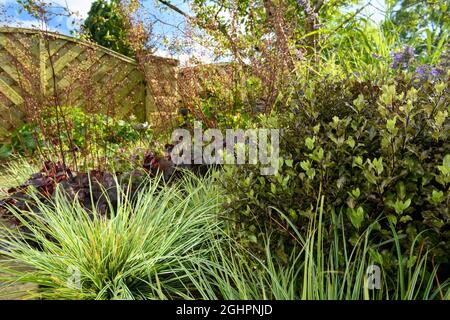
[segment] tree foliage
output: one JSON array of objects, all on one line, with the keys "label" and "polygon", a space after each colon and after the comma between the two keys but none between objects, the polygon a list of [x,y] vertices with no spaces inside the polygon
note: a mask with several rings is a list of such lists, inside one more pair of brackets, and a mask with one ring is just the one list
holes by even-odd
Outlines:
[{"label": "tree foliage", "polygon": [[400,39],[410,42],[425,39],[428,44],[436,46],[443,38],[447,38],[450,25],[450,0],[430,0],[426,1],[420,0],[397,0],[393,2],[392,13],[392,20],[394,24],[400,28]]},{"label": "tree foliage", "polygon": [[120,9],[120,0],[113,0],[109,1],[103,0],[96,0],[92,5],[83,26],[91,39],[103,46],[125,55],[132,57],[133,53],[128,40],[128,35],[126,25],[126,20],[123,16]]}]

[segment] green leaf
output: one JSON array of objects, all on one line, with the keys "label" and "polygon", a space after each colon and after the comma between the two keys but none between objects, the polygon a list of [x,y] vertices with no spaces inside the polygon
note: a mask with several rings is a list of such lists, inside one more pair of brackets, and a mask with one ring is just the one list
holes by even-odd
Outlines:
[{"label": "green leaf", "polygon": [[307,160],[303,161],[301,161],[300,164],[301,168],[306,171],[310,169],[311,165],[309,161]]},{"label": "green leaf", "polygon": [[356,108],[359,112],[361,112],[365,105],[364,96],[361,92],[358,96],[358,98],[353,101],[353,103]]},{"label": "green leaf", "polygon": [[376,184],[377,182],[377,180],[375,176],[372,172],[368,170],[364,170],[363,172],[364,176],[368,182],[372,184]]},{"label": "green leaf", "polygon": [[397,223],[397,217],[394,215],[388,215],[387,217],[389,222],[393,224],[394,225],[398,224]]},{"label": "green leaf", "polygon": [[450,175],[450,154],[446,154],[443,160],[443,164],[442,166],[438,166],[438,170],[444,175]]},{"label": "green leaf", "polygon": [[434,204],[437,204],[443,201],[444,199],[444,195],[443,191],[441,191],[433,190],[432,193],[431,200],[430,202]]},{"label": "green leaf", "polygon": [[395,117],[392,119],[388,119],[387,122],[386,126],[389,132],[394,133],[395,133],[395,127],[397,118]]},{"label": "green leaf", "polygon": [[364,219],[364,210],[362,207],[358,207],[357,209],[348,208],[348,212],[350,219],[351,222],[354,227],[358,229],[360,228],[362,223]]},{"label": "green leaf", "polygon": [[307,137],[305,140],[305,143],[309,150],[313,150],[314,148],[314,146],[316,139],[315,137],[311,138]]},{"label": "green leaf", "polygon": [[384,85],[382,88],[382,92],[383,92],[380,97],[380,101],[386,106],[388,106],[392,105],[393,102],[396,95],[396,89],[395,85]]},{"label": "green leaf", "polygon": [[340,120],[341,119],[337,116],[334,116],[332,119],[334,124],[338,124]]},{"label": "green leaf", "polygon": [[360,190],[358,186],[356,189],[354,189],[350,192],[347,193],[352,197],[356,199],[359,198],[360,194]]},{"label": "green leaf", "polygon": [[381,156],[380,158],[376,159],[378,158],[373,159],[370,163],[371,167],[373,167],[378,175],[382,175],[381,174],[384,170],[383,164],[383,160]]},{"label": "green leaf", "polygon": [[5,159],[3,158],[8,158],[12,153],[12,148],[10,144],[5,144],[0,147],[0,158]]},{"label": "green leaf", "polygon": [[248,240],[253,243],[257,243],[257,238],[256,236],[252,234],[253,235],[248,235]]},{"label": "green leaf", "polygon": [[402,200],[406,197],[406,188],[403,182],[399,182],[399,184],[398,182],[396,186],[397,188],[397,193],[398,197]]},{"label": "green leaf", "polygon": [[448,116],[447,111],[443,111],[441,110],[437,112],[435,116],[435,121],[437,126],[440,127],[442,126]]},{"label": "green leaf", "polygon": [[293,166],[293,160],[292,159],[289,159],[285,160],[285,162],[286,166],[291,167]]},{"label": "green leaf", "polygon": [[277,191],[275,184],[271,183],[271,192],[274,194],[276,194],[276,189]]},{"label": "green leaf", "polygon": [[407,199],[406,201],[397,200],[394,205],[394,210],[395,208],[396,213],[400,215],[401,214],[409,207],[411,203],[411,199]]},{"label": "green leaf", "polygon": [[322,160],[324,156],[324,152],[323,148],[320,147],[315,154],[316,154],[316,157],[317,161],[321,161]]},{"label": "green leaf", "polygon": [[289,215],[290,215],[292,219],[296,220],[298,217],[298,216],[295,210],[291,209],[289,209]]},{"label": "green leaf", "polygon": [[401,224],[402,223],[407,223],[405,222],[411,221],[413,220],[411,216],[407,215],[404,215],[406,216],[402,216],[400,219]]},{"label": "green leaf", "polygon": [[314,170],[316,169],[310,168],[312,169],[308,169],[306,172],[307,176],[311,179],[314,179],[316,171]]},{"label": "green leaf", "polygon": [[317,134],[320,130],[320,124],[317,124],[317,125],[313,127],[313,132]]},{"label": "green leaf", "polygon": [[352,139],[354,138],[350,136],[349,139],[348,137],[346,143],[353,149],[355,147],[355,143],[356,143],[354,139]]},{"label": "green leaf", "polygon": [[435,86],[435,88],[437,93],[440,94],[443,92],[447,85],[445,84],[447,83],[441,82],[439,84],[438,82]]},{"label": "green leaf", "polygon": [[363,158],[359,156],[356,156],[354,159],[354,163],[358,166],[362,166],[363,162]]}]

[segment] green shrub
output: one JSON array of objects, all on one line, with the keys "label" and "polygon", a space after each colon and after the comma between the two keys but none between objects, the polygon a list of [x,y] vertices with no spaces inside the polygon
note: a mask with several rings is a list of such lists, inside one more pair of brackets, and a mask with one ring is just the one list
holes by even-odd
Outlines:
[{"label": "green shrub", "polygon": [[[116,149],[122,144],[138,141],[141,138],[148,138],[150,134],[150,130],[142,125],[136,124],[122,120],[118,120],[106,115],[100,114],[88,114],[81,109],[76,107],[65,107],[61,110],[66,120],[59,120],[62,131],[61,138],[64,144],[68,147],[70,140],[77,148],[83,148],[92,147],[90,148],[109,146]],[[51,114],[45,123],[45,128],[56,128],[57,122],[57,117]]]},{"label": "green shrub", "polygon": [[12,154],[28,155],[32,155],[36,151],[38,147],[35,136],[37,131],[36,126],[32,124],[25,124],[10,133],[6,140],[3,140],[0,144],[0,159],[5,159],[9,158]]},{"label": "green shrub", "polygon": [[151,139],[152,132],[147,123],[134,123],[133,118],[130,121],[118,120],[103,114],[89,114],[77,107],[62,107],[57,118],[53,111],[42,114],[39,121],[25,124],[10,135],[9,140],[0,145],[0,159],[7,159],[12,155],[21,155],[34,156],[40,149],[40,153],[48,158],[54,155],[54,146],[61,141],[63,145],[63,151],[69,155],[73,150],[80,151],[83,156],[87,156],[100,153],[104,156],[113,156],[117,155],[120,148],[129,147],[129,145],[142,141]]},{"label": "green shrub", "polygon": [[[442,81],[435,82],[418,80],[412,74],[404,72],[388,83],[380,84],[374,81],[361,82],[353,78],[336,83],[331,80],[310,83],[301,96],[292,100],[289,110],[262,119],[257,125],[264,127],[283,128],[280,140],[280,155],[284,161],[280,161],[279,173],[274,176],[260,176],[258,167],[250,166],[228,167],[224,176],[223,186],[228,190],[227,207],[234,222],[229,225],[238,232],[242,240],[263,251],[262,238],[265,233],[275,231],[278,236],[277,251],[280,258],[286,257],[294,241],[289,223],[274,208],[286,213],[290,221],[303,233],[311,218],[319,194],[323,194],[327,200],[325,211],[345,214],[346,218],[343,225],[350,245],[354,245],[364,229],[378,218],[372,238],[386,242],[385,248],[390,248],[393,237],[391,227],[397,232],[402,248],[410,248],[413,240],[417,237],[420,245],[430,250],[430,259],[437,263],[450,263],[450,193],[449,102],[448,85]],[[378,257],[386,267],[390,264],[395,268],[394,260],[388,251]],[[331,226],[330,216],[324,216],[325,221]]]},{"label": "green shrub", "polygon": [[[274,240],[270,235],[263,235],[264,249],[261,258],[242,250],[232,241],[229,250],[222,244],[213,251],[212,263],[202,263],[195,277],[196,286],[205,298],[216,299],[224,297],[229,299],[334,300],[390,299],[394,300],[431,299],[448,299],[450,295],[450,279],[442,282],[436,275],[440,267],[428,261],[428,252],[424,250],[417,255],[414,251],[419,241],[413,241],[410,248],[403,252],[396,249],[399,244],[399,236],[393,230],[393,242],[392,255],[395,259],[396,267],[392,272],[385,272],[385,266],[377,258],[379,243],[370,240],[378,224],[377,220],[372,222],[361,234],[352,249],[346,246],[346,232],[342,227],[344,215],[324,211],[325,198],[321,196],[314,211],[314,215],[302,232],[292,225],[293,237],[297,243],[289,256],[289,263],[284,263],[275,257],[272,244]],[[380,287],[376,290],[368,289],[366,272],[369,266],[374,264],[380,267]],[[327,215],[332,219],[332,225],[324,221]],[[323,250],[327,244],[331,250]]]}]

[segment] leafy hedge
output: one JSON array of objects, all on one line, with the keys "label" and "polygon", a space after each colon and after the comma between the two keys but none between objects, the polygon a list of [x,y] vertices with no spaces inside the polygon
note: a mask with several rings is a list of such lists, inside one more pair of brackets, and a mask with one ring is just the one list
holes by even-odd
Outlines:
[{"label": "leafy hedge", "polygon": [[[375,81],[361,82],[354,78],[338,82],[329,80],[312,83],[293,100],[288,110],[262,119],[257,126],[282,128],[280,155],[284,160],[280,162],[279,174],[274,176],[260,176],[257,166],[228,167],[223,177],[224,186],[228,191],[227,204],[234,222],[230,226],[239,232],[242,240],[260,248],[262,236],[268,230],[278,237],[278,251],[283,258],[293,243],[292,230],[287,218],[301,231],[305,231],[314,212],[319,195],[325,195],[325,212],[342,212],[348,218],[341,227],[345,230],[350,244],[355,243],[362,230],[375,220],[379,220],[374,243],[388,243],[373,252],[377,261],[387,267],[392,256],[392,228],[396,229],[404,248],[409,248],[418,234],[422,247],[431,250],[434,262],[450,263],[450,152],[449,91],[447,78],[422,80],[407,72],[403,72],[394,79],[382,84]],[[331,214],[323,218],[331,223]]]}]

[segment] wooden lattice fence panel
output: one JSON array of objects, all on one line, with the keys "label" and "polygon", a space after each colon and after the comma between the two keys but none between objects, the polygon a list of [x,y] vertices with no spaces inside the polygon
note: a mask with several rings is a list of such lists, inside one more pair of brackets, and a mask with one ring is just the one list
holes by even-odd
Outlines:
[{"label": "wooden lattice fence panel", "polygon": [[[0,28],[0,143],[8,137],[8,133],[18,126],[37,109],[43,104],[57,98],[59,103],[66,106],[80,106],[92,112],[102,112],[118,118],[126,118],[133,114],[140,121],[148,120],[148,114],[149,104],[156,100],[147,96],[149,91],[144,76],[134,60],[99,46],[78,41],[72,38],[52,33],[45,33],[35,30],[12,28]],[[174,66],[173,60],[168,65]],[[161,77],[155,73],[155,78]],[[158,60],[158,64],[164,63]]]}]

